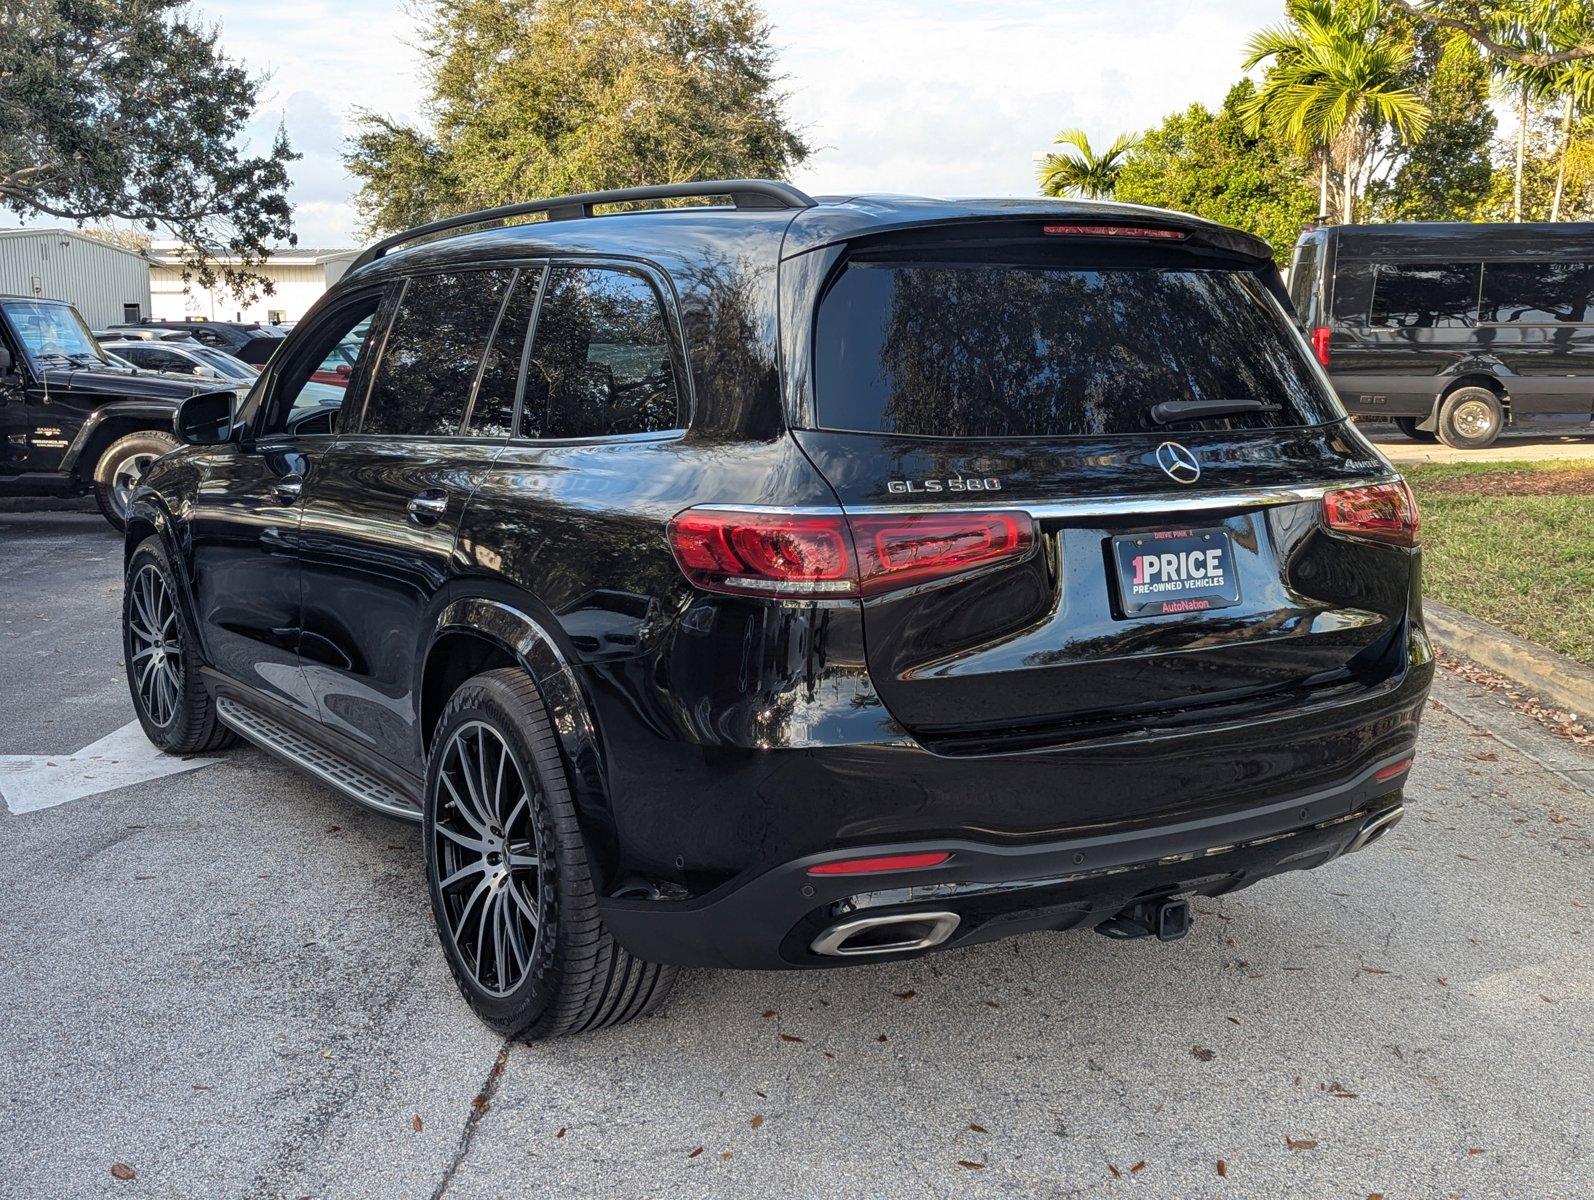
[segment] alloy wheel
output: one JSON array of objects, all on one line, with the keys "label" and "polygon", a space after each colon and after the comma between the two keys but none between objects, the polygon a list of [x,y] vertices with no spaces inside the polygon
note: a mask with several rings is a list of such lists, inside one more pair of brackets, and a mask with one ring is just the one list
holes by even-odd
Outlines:
[{"label": "alloy wheel", "polygon": [[112,502],[117,513],[123,516],[127,513],[133,493],[145,473],[156,458],[157,454],[147,451],[137,451],[117,461],[110,474]]},{"label": "alloy wheel", "polygon": [[182,702],[183,666],[181,635],[175,603],[163,572],[153,564],[146,564],[136,574],[130,586],[129,630],[134,644],[131,662],[137,694],[147,716],[157,726],[164,727],[173,721]]},{"label": "alloy wheel", "polygon": [[482,721],[461,724],[442,748],[433,838],[446,933],[480,990],[494,996],[507,996],[523,983],[537,959],[542,921],[541,896],[541,846],[532,804],[532,791],[518,763],[498,731]]}]

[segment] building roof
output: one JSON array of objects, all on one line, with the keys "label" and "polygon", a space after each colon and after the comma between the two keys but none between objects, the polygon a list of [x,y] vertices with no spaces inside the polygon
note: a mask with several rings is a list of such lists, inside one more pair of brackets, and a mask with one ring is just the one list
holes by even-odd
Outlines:
[{"label": "building roof", "polygon": [[[309,266],[344,258],[352,258],[361,252],[356,248],[324,248],[283,247],[268,249],[266,263],[272,265]],[[161,266],[183,266],[183,257],[176,247],[164,245],[151,249],[150,256],[152,263]],[[214,255],[209,257],[210,262],[220,265],[230,265],[243,261],[236,255]]]},{"label": "building roof", "polygon": [[91,244],[96,247],[129,255],[147,261],[152,256],[143,252],[126,248],[97,237],[76,230],[46,227],[20,227],[18,228],[0,228],[0,239],[45,236],[63,237]]}]

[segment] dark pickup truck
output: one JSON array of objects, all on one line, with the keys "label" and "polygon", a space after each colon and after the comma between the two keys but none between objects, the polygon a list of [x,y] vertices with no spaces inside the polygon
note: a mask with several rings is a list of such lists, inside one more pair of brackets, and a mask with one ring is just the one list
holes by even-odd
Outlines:
[{"label": "dark pickup truck", "polygon": [[178,444],[171,430],[178,402],[197,393],[217,390],[214,381],[189,381],[112,366],[74,307],[62,301],[0,295],[0,496],[78,495],[92,492],[106,518],[118,529],[123,527],[129,496],[149,464]]}]

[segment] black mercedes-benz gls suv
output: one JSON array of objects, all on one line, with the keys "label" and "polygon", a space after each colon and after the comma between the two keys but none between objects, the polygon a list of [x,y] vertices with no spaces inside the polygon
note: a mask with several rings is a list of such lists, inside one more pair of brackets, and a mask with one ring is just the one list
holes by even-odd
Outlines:
[{"label": "black mercedes-benz gls suv", "polygon": [[1292,322],[1267,246],[1247,235],[1180,214],[1112,204],[856,197],[816,201],[781,183],[724,181],[568,197],[440,222],[373,246],[286,340],[238,410],[214,394],[187,401],[177,420],[186,447],[154,463],[128,515],[125,644],[132,693],[148,736],[172,753],[216,749],[238,733],[373,807],[423,822],[426,876],[442,945],[464,995],[490,1026],[537,1038],[628,1020],[661,999],[676,966],[821,967],[907,957],[1028,931],[1093,927],[1117,936],[1183,934],[1191,896],[1214,896],[1363,848],[1396,822],[1433,663],[1420,616],[1417,514],[1407,487],[1351,425]]}]

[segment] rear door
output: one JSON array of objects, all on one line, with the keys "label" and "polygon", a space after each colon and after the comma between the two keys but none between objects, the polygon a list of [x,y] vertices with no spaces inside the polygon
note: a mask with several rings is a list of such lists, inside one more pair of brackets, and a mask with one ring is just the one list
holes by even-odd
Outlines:
[{"label": "rear door", "polygon": [[[416,732],[416,663],[448,581],[455,573],[455,541],[463,509],[507,437],[513,401],[521,351],[541,272],[509,268],[440,272],[410,277],[396,305],[358,427],[340,438],[315,481],[306,487],[301,545],[305,598],[301,654],[325,723],[414,775],[422,769]],[[513,335],[497,336],[507,302]]]},{"label": "rear door", "polygon": [[1479,335],[1514,375],[1505,382],[1510,391],[1514,426],[1580,432],[1594,416],[1594,261],[1561,261],[1551,262],[1489,262],[1484,265]]},{"label": "rear door", "polygon": [[[812,427],[794,434],[833,487],[849,516],[1011,512],[1035,524],[1033,551],[933,585],[892,591],[865,600],[866,654],[874,684],[895,716],[921,737],[995,746],[1135,723],[1183,721],[1211,706],[1264,703],[1369,678],[1401,637],[1412,570],[1410,552],[1329,537],[1319,523],[1320,489],[1386,474],[1388,466],[1350,429],[1327,384],[1260,275],[1191,249],[1103,246],[1097,239],[1037,240],[1032,247],[1005,247],[999,259],[931,245],[874,254],[858,248],[830,277],[814,322]],[[889,552],[919,554],[908,530]],[[978,540],[992,527],[973,522],[968,537]]]}]

